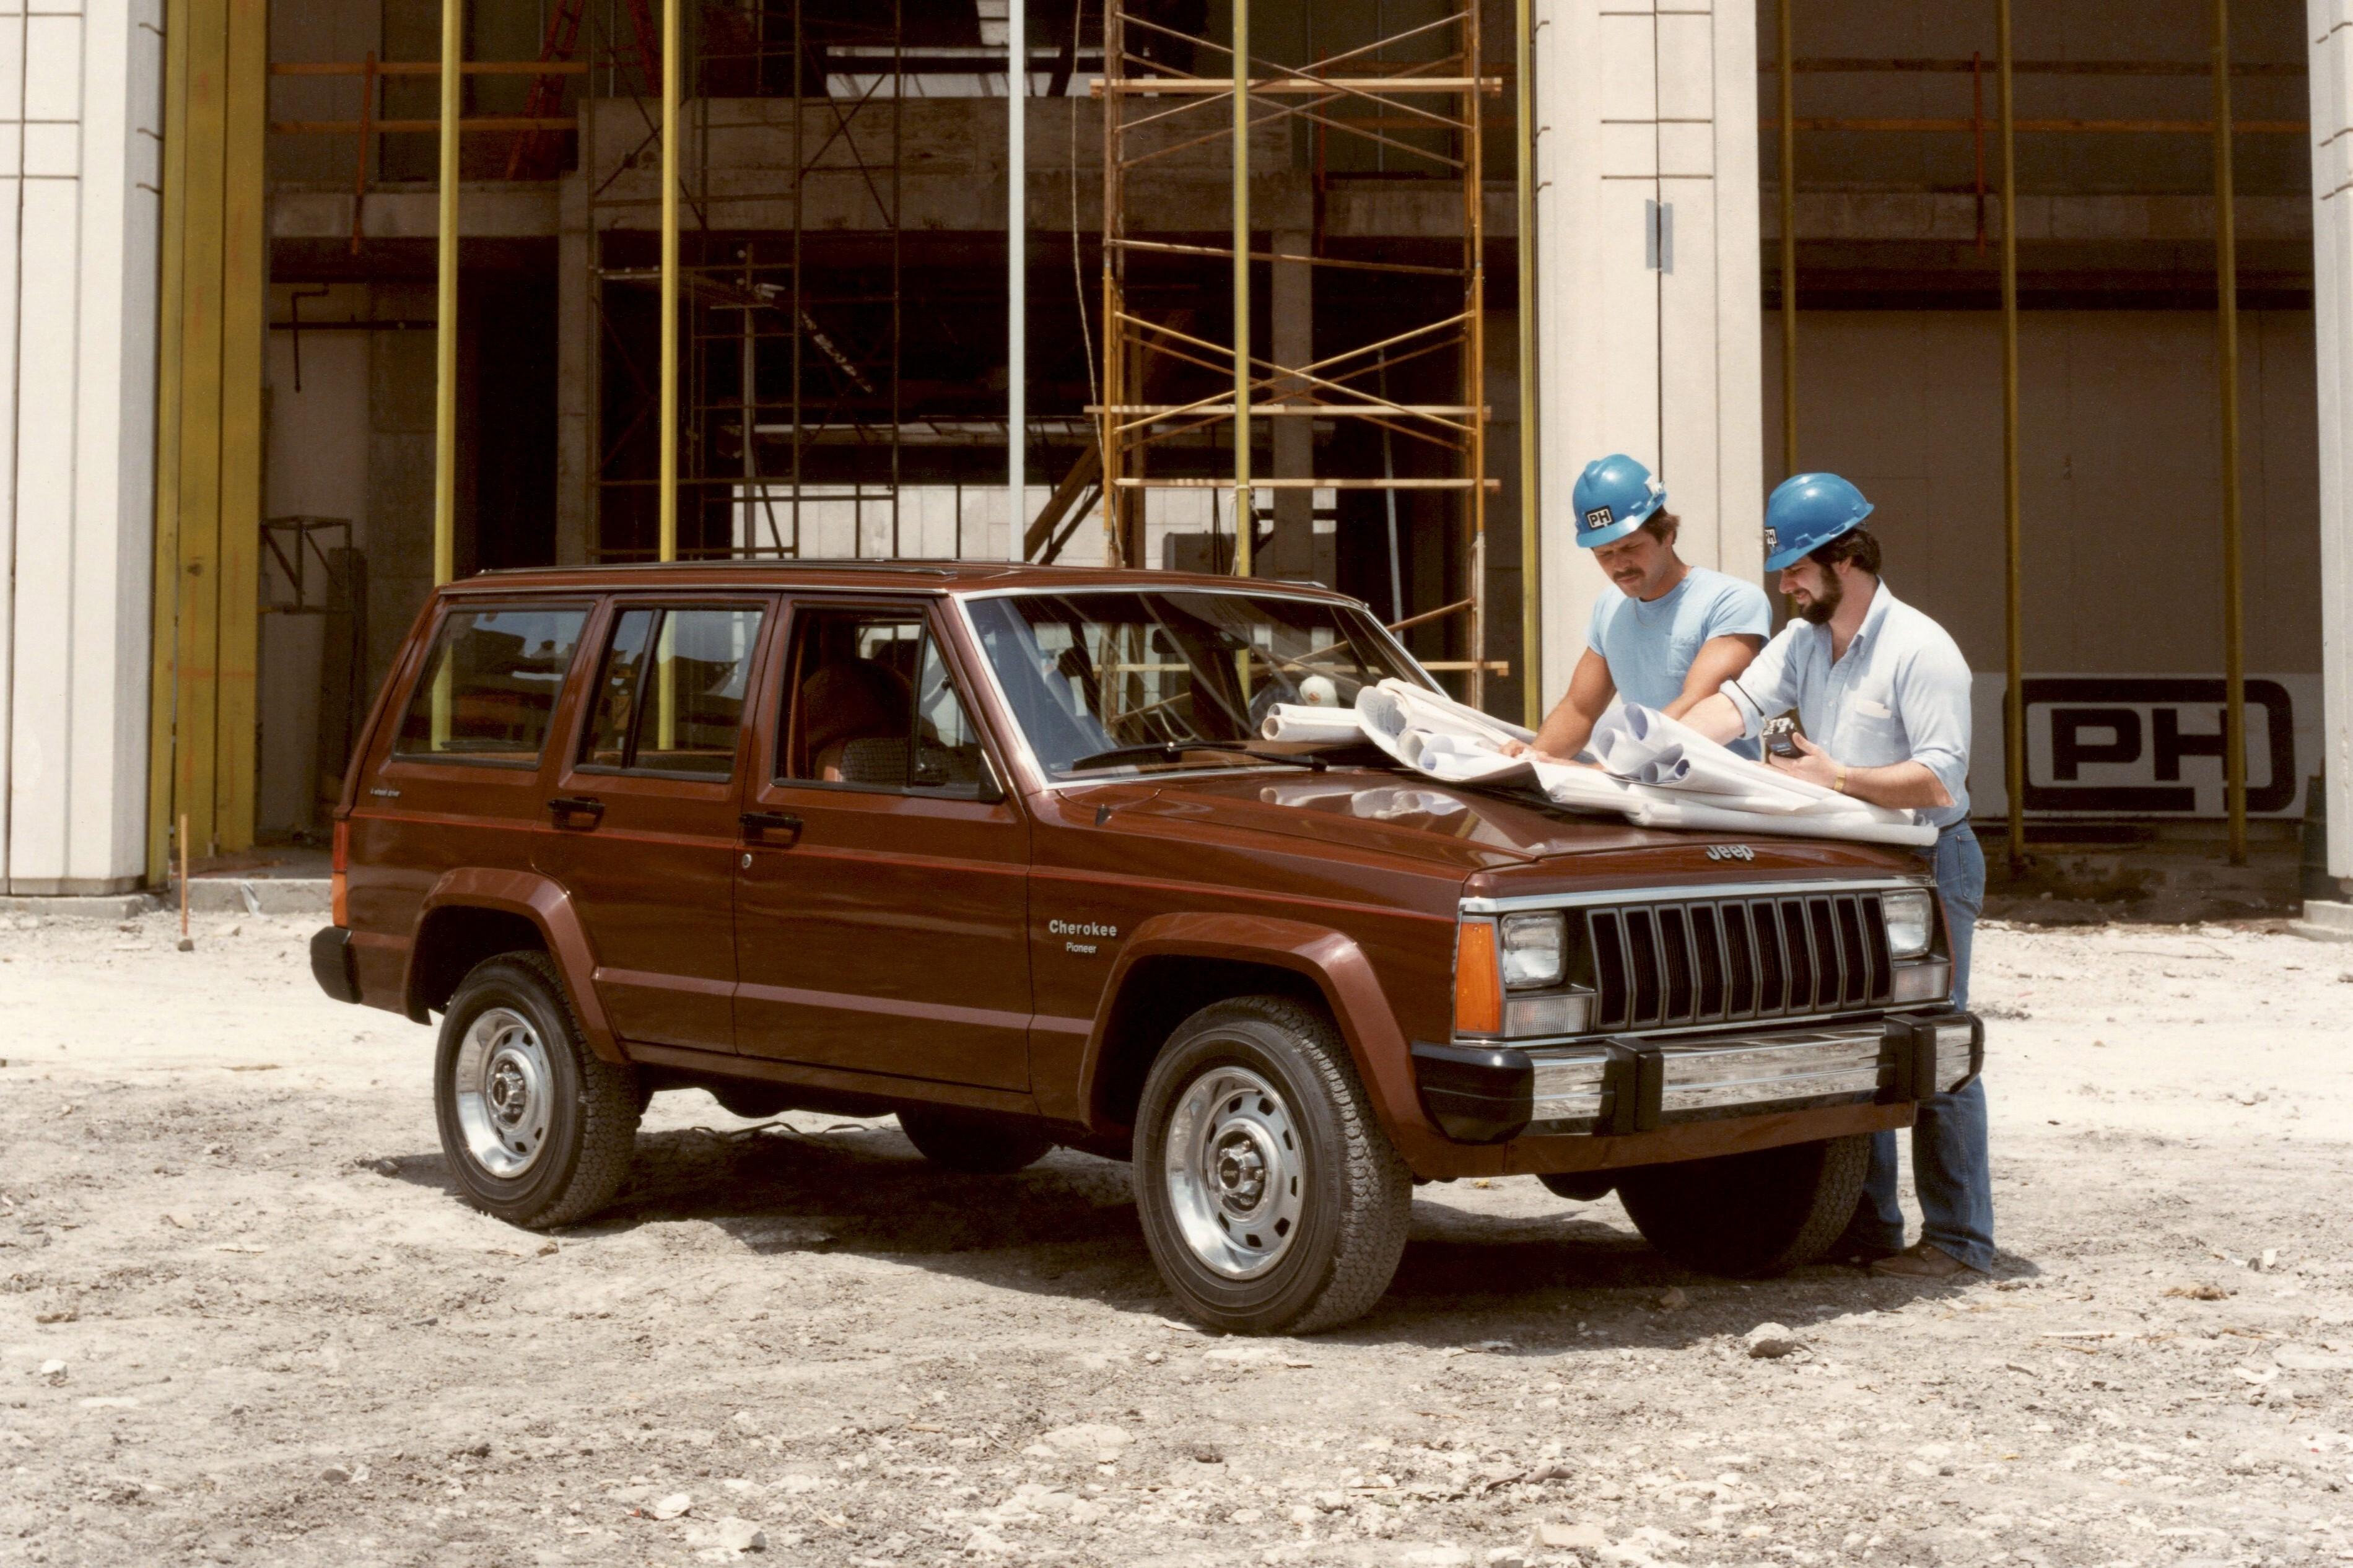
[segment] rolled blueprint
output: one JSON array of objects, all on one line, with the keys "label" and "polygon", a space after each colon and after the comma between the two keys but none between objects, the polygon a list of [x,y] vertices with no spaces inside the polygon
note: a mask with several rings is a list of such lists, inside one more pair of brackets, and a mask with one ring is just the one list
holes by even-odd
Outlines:
[{"label": "rolled blueprint", "polygon": [[1690,804],[1652,795],[1631,806],[1627,815],[1640,826],[1781,835],[1926,847],[1936,842],[1937,828],[1931,824],[1883,822],[1855,814],[1793,814],[1767,817],[1755,813]]},{"label": "rolled blueprint", "polygon": [[1277,703],[1270,711],[1261,726],[1263,738],[1271,741],[1309,742],[1351,742],[1364,739],[1364,723],[1354,709]]},{"label": "rolled blueprint", "polygon": [[1405,721],[1424,728],[1460,734],[1483,736],[1499,746],[1504,741],[1533,742],[1535,732],[1437,693],[1394,679],[1382,680],[1377,689],[1360,689],[1357,699],[1358,710],[1363,710],[1367,690],[1377,690],[1396,703]]},{"label": "rolled blueprint", "polygon": [[1402,765],[1444,782],[1495,785],[1531,781],[1559,806],[1620,814],[1641,826],[1662,828],[1795,836],[1912,845],[1933,844],[1936,830],[1905,812],[1873,806],[1746,760],[1651,710],[1630,705],[1606,715],[1594,731],[1593,751],[1604,763],[1599,769],[1502,754],[1505,741],[1530,739],[1530,732],[1400,681],[1359,689],[1354,712],[1367,738]]},{"label": "rolled blueprint", "polygon": [[1595,727],[1592,748],[1610,773],[1664,790],[1698,790],[1715,797],[1739,796],[1748,810],[1769,815],[1803,814],[1860,817],[1893,826],[1913,823],[1911,812],[1875,805],[1740,756],[1687,726],[1651,709],[1631,703],[1604,715]]},{"label": "rolled blueprint", "polygon": [[1433,776],[1451,782],[1507,783],[1534,777],[1534,763],[1525,756],[1507,757],[1481,739],[1412,728],[1400,736],[1400,751],[1409,764]]}]

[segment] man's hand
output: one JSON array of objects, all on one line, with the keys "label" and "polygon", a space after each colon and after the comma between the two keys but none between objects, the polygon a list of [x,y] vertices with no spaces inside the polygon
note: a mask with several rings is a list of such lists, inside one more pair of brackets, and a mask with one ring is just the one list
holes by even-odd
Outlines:
[{"label": "man's hand", "polygon": [[1588,765],[1579,763],[1574,758],[1558,756],[1531,744],[1514,740],[1506,740],[1496,748],[1504,757],[1516,758],[1525,755],[1534,762],[1539,762],[1556,765]]},{"label": "man's hand", "polygon": [[1871,805],[1912,810],[1942,808],[1952,804],[1952,797],[1929,767],[1915,760],[1873,767],[1841,767],[1838,761],[1801,734],[1793,732],[1791,738],[1800,754],[1793,759],[1765,758],[1769,767],[1828,789],[1840,790],[1841,771],[1844,794]]},{"label": "man's hand", "polygon": [[1801,733],[1792,731],[1791,738],[1801,754],[1790,759],[1776,758],[1767,753],[1767,762],[1776,770],[1788,773],[1807,782],[1827,789],[1836,789],[1840,768],[1837,762]]}]

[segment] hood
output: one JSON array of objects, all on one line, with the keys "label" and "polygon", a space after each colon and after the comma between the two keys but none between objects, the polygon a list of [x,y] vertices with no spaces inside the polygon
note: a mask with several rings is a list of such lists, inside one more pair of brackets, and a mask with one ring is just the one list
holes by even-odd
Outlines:
[{"label": "hood", "polygon": [[1122,816],[1177,816],[1199,824],[1376,850],[1471,871],[1501,870],[1561,858],[1740,843],[1755,868],[1820,869],[1828,860],[1864,868],[1901,866],[1903,858],[1875,847],[1808,839],[1772,839],[1767,832],[1746,835],[1641,828],[1616,816],[1576,812],[1530,796],[1481,791],[1399,772],[1337,766],[1324,773],[1257,772],[1151,779],[1151,795],[1116,807]]}]

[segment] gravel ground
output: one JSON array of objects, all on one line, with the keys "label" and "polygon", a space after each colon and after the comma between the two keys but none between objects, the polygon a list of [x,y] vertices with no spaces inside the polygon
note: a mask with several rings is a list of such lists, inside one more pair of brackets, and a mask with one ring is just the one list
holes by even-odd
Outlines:
[{"label": "gravel ground", "polygon": [[1746,1286],[1684,1274],[1646,1249],[1614,1200],[1573,1205],[1523,1179],[1424,1187],[1396,1288],[1362,1323],[1315,1340],[1219,1340],[1174,1320],[1139,1238],[1123,1166],[1062,1152],[1017,1178],[964,1179],[929,1170],[887,1121],[740,1122],[697,1092],[656,1100],[630,1187],[608,1216],[548,1239],[471,1214],[452,1196],[432,1131],[429,1031],[315,994],[297,920],[203,920],[191,954],[158,916],[121,926],[0,921],[0,1562],[478,1564],[754,1562],[900,1563],[2268,1563],[2353,1561],[2353,1215],[2348,1215],[2353,954],[2255,926],[1985,928],[1976,992],[1989,1014],[2001,1264],[1994,1279],[1925,1290],[1826,1267]]}]

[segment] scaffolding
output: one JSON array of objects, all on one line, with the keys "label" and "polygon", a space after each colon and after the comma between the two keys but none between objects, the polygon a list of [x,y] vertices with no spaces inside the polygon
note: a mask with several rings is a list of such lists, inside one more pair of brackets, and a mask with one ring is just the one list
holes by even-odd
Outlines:
[{"label": "scaffolding", "polygon": [[[822,553],[902,554],[902,114],[909,63],[902,0],[855,11],[788,4],[703,8],[681,52],[692,94],[681,117],[680,195],[685,216],[677,276],[681,311],[676,553],[681,558],[803,554],[815,514],[851,516],[851,544]],[[648,559],[657,554],[661,491],[658,357],[645,352],[649,306],[658,323],[661,271],[648,218],[661,196],[631,175],[660,153],[662,123],[648,99],[659,87],[659,63],[609,9],[593,46],[605,98],[583,106],[581,166],[587,182],[589,293],[596,327],[592,552],[601,561]],[[855,239],[834,238],[822,259],[811,256],[809,205],[842,192],[858,207]],[[750,146],[787,159],[743,155]]]},{"label": "scaffolding", "polygon": [[[1106,0],[1103,43],[1103,400],[1095,408],[1110,560],[1148,565],[1146,525],[1156,496],[1189,490],[1224,498],[1234,535],[1211,558],[1249,574],[1261,521],[1258,492],[1381,491],[1394,534],[1397,503],[1438,508],[1461,570],[1459,599],[1416,611],[1393,604],[1398,625],[1454,624],[1459,658],[1425,662],[1463,675],[1466,700],[1482,703],[1486,675],[1506,671],[1486,658],[1485,525],[1488,498],[1501,484],[1486,474],[1482,98],[1501,94],[1502,78],[1483,75],[1477,0],[1299,66],[1272,63],[1242,46],[1172,27],[1147,0]],[[1250,224],[1247,193],[1260,159],[1289,153],[1300,126],[1313,145],[1318,184],[1335,147],[1375,148],[1381,166],[1460,185],[1459,258],[1440,264],[1328,253],[1318,225],[1306,253],[1282,252]],[[1283,266],[1372,273],[1402,281],[1398,297],[1434,295],[1442,304],[1427,314],[1409,307],[1286,363],[1249,345],[1252,277]],[[1223,142],[1233,147],[1236,226],[1223,246],[1166,232],[1143,199],[1156,164]],[[1268,473],[1251,451],[1280,421],[1364,421],[1382,434],[1381,472],[1346,475]],[[1194,297],[1233,289],[1235,331],[1222,340],[1188,313],[1154,305],[1159,291],[1140,286],[1147,265],[1155,283],[1199,273]],[[1388,395],[1393,376],[1426,383],[1434,370],[1449,371],[1454,395],[1406,402]],[[1213,473],[1222,446],[1232,472]]]}]

